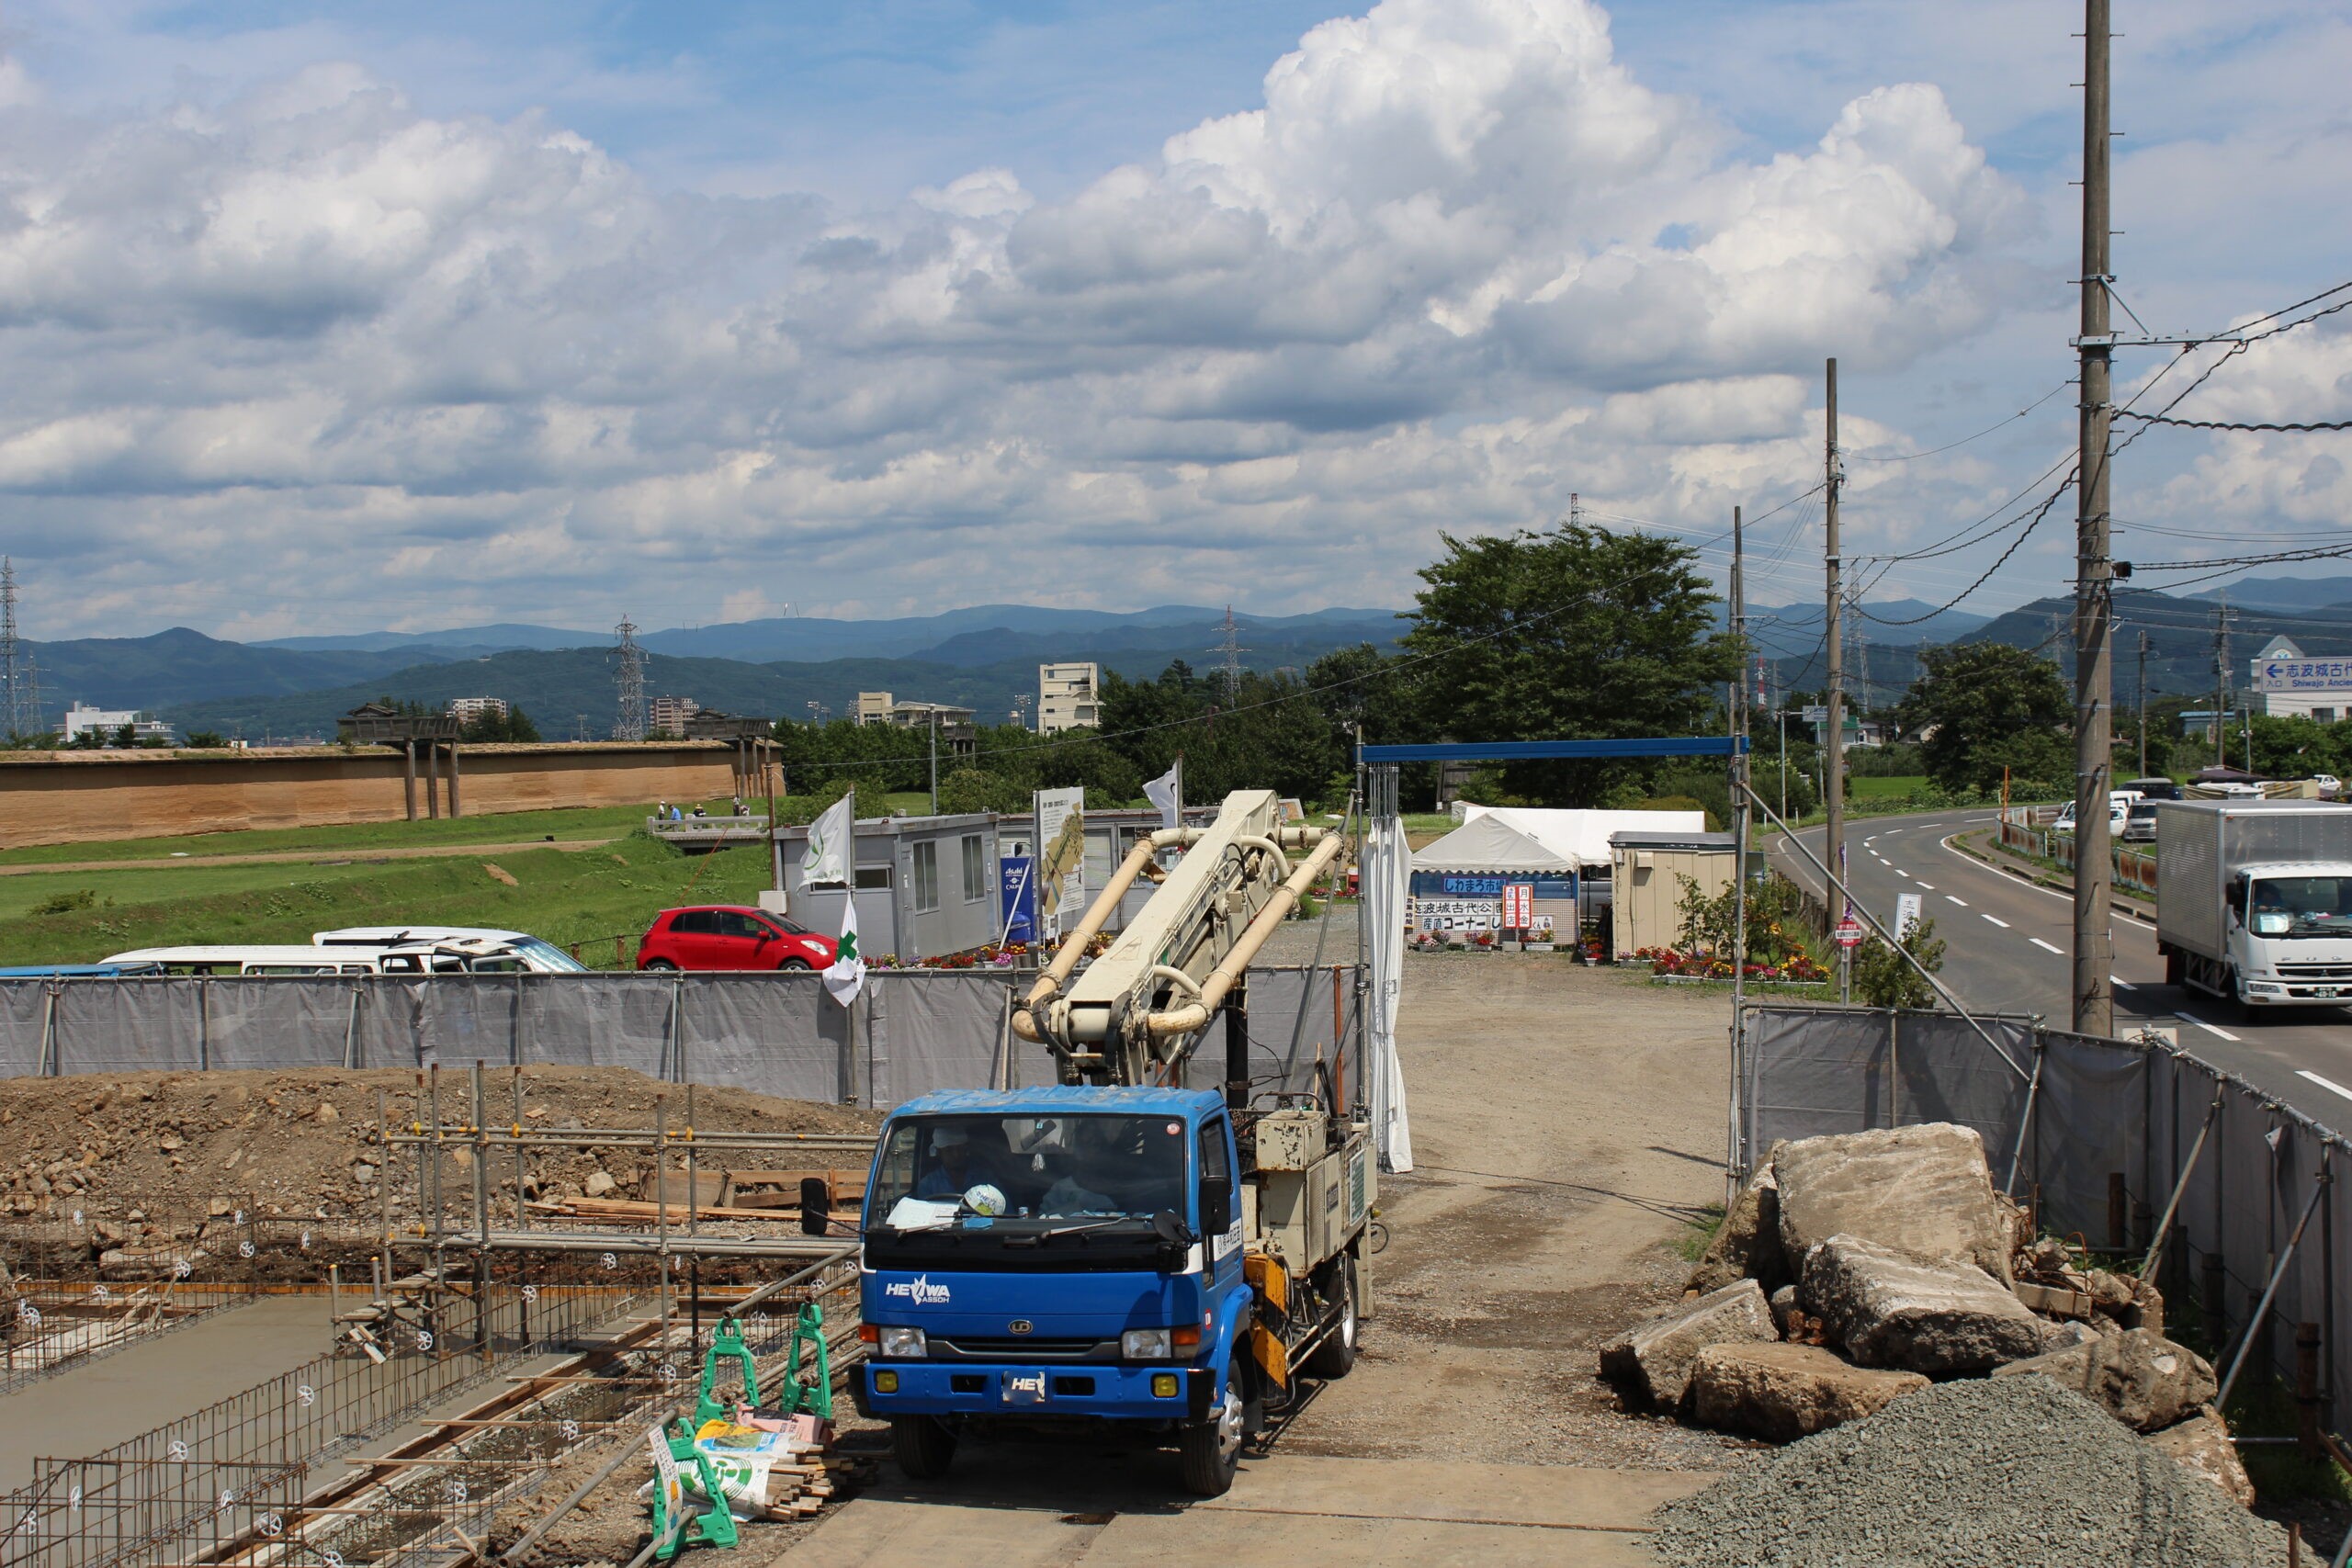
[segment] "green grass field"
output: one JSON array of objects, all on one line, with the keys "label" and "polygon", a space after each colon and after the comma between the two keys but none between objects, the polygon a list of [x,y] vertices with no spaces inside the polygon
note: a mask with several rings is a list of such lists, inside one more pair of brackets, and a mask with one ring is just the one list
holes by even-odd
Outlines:
[{"label": "green grass field", "polygon": [[[412,921],[519,929],[562,945],[582,942],[582,959],[594,967],[626,966],[649,919],[662,908],[690,901],[749,903],[770,882],[766,858],[751,848],[691,857],[640,835],[586,851],[532,850],[483,859],[456,856],[329,864],[287,863],[29,874],[0,879],[0,964],[86,962],[131,948],[165,944],[307,942],[312,931],[335,926]],[[510,887],[489,874],[492,863],[518,883]],[[40,913],[44,906],[78,902],[87,893],[87,904]],[[627,937],[617,958],[611,938]]]}]

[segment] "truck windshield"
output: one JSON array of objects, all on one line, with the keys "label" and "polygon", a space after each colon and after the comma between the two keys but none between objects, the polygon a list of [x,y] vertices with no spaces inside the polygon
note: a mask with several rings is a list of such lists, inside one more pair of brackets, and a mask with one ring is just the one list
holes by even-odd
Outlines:
[{"label": "truck windshield", "polygon": [[2250,890],[2248,929],[2258,937],[2352,937],[2352,877],[2316,876],[2257,879]]},{"label": "truck windshield", "polygon": [[882,1152],[869,1216],[899,1229],[945,1223],[959,1214],[993,1213],[1009,1220],[1144,1218],[1167,1209],[1185,1214],[1186,1124],[1181,1118],[1094,1113],[1048,1116],[922,1116],[894,1122]]}]

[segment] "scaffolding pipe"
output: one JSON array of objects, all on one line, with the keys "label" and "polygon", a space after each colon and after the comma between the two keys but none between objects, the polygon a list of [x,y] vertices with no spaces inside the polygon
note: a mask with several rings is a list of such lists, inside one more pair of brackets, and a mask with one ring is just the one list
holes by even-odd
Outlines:
[{"label": "scaffolding pipe", "polygon": [[2161,1265],[2161,1249],[2175,1220],[2188,1184],[2198,1164],[2223,1100],[2223,1090],[2219,1085],[2155,1231],[2140,1269],[2140,1277],[2154,1284]]},{"label": "scaffolding pipe", "polygon": [[2265,1290],[2243,1332],[2238,1350],[2211,1403],[2216,1409],[2225,1408],[2232,1389],[2247,1359],[2306,1228],[2331,1180],[2329,1164],[2333,1151],[2324,1149],[2312,1192],[2275,1267]]}]

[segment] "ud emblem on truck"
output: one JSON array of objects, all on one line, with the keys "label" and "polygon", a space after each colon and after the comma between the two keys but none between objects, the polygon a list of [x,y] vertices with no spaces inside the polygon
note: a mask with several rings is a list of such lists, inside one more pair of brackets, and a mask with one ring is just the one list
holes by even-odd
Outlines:
[{"label": "ud emblem on truck", "polygon": [[1033,1331],[1034,1324],[1028,1319],[1014,1319],[1008,1324],[1009,1331],[1014,1335],[1028,1335]]}]

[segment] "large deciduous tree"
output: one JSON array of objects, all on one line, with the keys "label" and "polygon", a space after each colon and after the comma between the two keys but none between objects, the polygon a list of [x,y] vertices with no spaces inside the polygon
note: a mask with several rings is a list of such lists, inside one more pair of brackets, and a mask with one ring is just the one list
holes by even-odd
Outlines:
[{"label": "large deciduous tree", "polygon": [[[1737,649],[1734,638],[1714,629],[1715,597],[1695,568],[1696,551],[1665,538],[1565,525],[1549,530],[1464,540],[1442,536],[1446,554],[1421,570],[1415,626],[1401,641],[1415,660],[1398,671],[1426,731],[1458,741],[1639,738],[1693,734],[1708,727],[1723,684],[1737,678]],[[1512,795],[1563,805],[1594,805],[1613,787],[1639,783],[1653,770],[1646,763],[1510,763],[1503,775]]]},{"label": "large deciduous tree", "polygon": [[1921,649],[1921,671],[1898,709],[1904,728],[1921,734],[1920,749],[1929,778],[1953,791],[1994,791],[2000,786],[2006,767],[2015,793],[2069,795],[2074,771],[2071,737],[2072,701],[2057,668],[2028,650],[2002,643],[1985,642]]}]

